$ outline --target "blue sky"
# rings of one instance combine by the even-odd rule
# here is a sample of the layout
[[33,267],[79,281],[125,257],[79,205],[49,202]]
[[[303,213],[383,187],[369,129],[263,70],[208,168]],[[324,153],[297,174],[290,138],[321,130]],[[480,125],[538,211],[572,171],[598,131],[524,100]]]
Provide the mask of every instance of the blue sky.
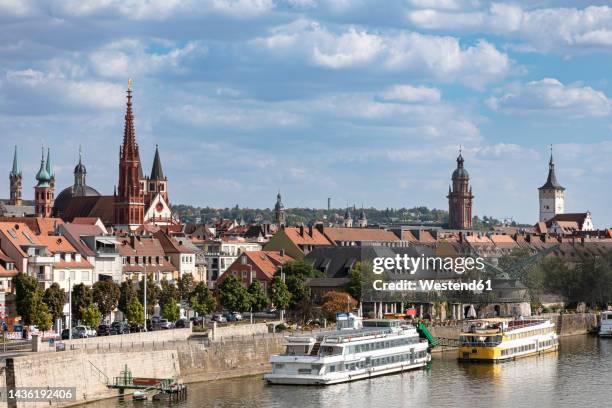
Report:
[[598,227],[612,226],[611,137],[612,10],[602,2],[532,0],[512,3],[471,0],[339,0],[75,1],[34,1],[0,0],[0,131],[7,177],[0,178],[0,196],[7,196],[12,144],[19,145],[26,197],[31,197],[42,144],[51,146],[58,186],[69,186],[81,144],[90,185],[109,195],[117,181],[118,148],[121,142],[127,78],[133,78],[137,136],[146,173],[150,170],[155,144],[159,144],[172,202],[214,206],[271,207],[280,188],[287,206],[325,207],[329,196],[337,207],[347,203],[381,208],[422,205],[447,209],[446,195],[459,144],[463,146],[466,165],[473,183],[475,214],[508,217],[532,224],[538,217],[537,188],[546,180],[549,145],[554,144],[558,180],[566,187],[566,211],[591,211]]

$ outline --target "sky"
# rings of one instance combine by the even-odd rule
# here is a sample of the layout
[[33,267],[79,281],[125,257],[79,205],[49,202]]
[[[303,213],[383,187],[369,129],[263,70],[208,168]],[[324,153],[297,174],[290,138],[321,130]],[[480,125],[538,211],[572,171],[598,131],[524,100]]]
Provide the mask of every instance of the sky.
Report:
[[24,178],[24,198],[32,198],[41,146],[50,146],[58,189],[71,185],[80,144],[88,174],[87,183],[107,195],[117,183],[119,147],[122,139],[127,79],[132,77],[136,131],[145,173],[150,172],[155,148],[158,144],[172,202],[204,206],[272,207],[279,189],[286,207],[325,207],[330,196],[333,208],[351,205],[382,208],[424,206],[447,209],[448,186],[460,145],[474,190],[474,213],[530,223],[538,221],[538,189],[546,180],[551,143],[559,181],[566,189],[566,212],[591,211],[596,227],[612,226],[611,98],[612,92],[612,10],[605,2],[532,0],[517,2],[492,2],[476,0],[185,0],[68,0],[62,1],[0,0],[0,137],[5,177],[0,177],[0,197],[7,197],[13,146],[17,144]]

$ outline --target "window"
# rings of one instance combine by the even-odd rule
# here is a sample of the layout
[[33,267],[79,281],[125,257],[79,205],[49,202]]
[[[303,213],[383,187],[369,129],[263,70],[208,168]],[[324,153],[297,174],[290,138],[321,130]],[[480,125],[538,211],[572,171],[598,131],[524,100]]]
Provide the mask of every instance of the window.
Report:
[[81,281],[89,281],[89,271],[81,271]]
[[59,279],[60,281],[64,281],[65,279],[65,270],[64,272],[63,270],[59,272]]

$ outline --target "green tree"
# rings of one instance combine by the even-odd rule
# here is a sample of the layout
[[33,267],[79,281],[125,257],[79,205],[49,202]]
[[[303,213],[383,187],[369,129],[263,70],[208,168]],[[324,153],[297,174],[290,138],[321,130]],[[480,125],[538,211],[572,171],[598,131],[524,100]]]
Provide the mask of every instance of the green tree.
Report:
[[280,276],[275,276],[272,281],[271,286],[271,300],[275,307],[282,309],[288,309],[292,296],[288,289],[286,284],[282,280]]
[[162,309],[162,316],[168,320],[173,322],[179,319],[180,315],[180,309],[179,305],[175,302],[170,301],[165,304],[164,305]]
[[121,283],[120,290],[120,295],[118,303],[118,309],[126,315],[128,309],[128,305],[131,303],[134,298],[137,298],[137,292],[133,282],[130,278]]
[[40,331],[49,331],[52,327],[52,315],[49,310],[48,306],[37,296],[35,303],[35,314],[34,318],[32,322]]
[[42,301],[47,305],[52,317],[54,321],[63,317],[63,309],[66,302],[66,294],[64,290],[57,283],[53,283],[50,287],[46,289],[42,298]]
[[143,306],[135,296],[130,302],[126,309],[127,309],[125,314],[127,319],[130,324],[137,324],[141,325],[144,324],[145,317],[144,310]]
[[250,310],[250,298],[249,294],[242,284],[242,281],[233,275],[229,275],[218,287],[221,304],[230,311],[244,312]]
[[251,298],[251,307],[253,312],[258,312],[264,310],[268,305],[269,301],[261,286],[260,282],[255,280],[251,285],[248,290],[248,292]]
[[[326,275],[324,273],[314,268],[311,264],[300,260],[289,262],[284,264],[282,268],[283,273],[288,277],[291,276],[300,276],[304,279],[309,278],[323,277]],[[276,273],[276,274],[280,274],[280,267]]]
[[72,321],[79,321],[84,320],[83,316],[82,311],[86,310],[93,302],[92,297],[92,293],[91,288],[82,283],[74,285],[72,289]]
[[[152,315],[154,311],[154,308],[158,301],[161,293],[161,290],[155,281],[152,274],[148,274],[147,279],[147,311],[149,315]],[[144,305],[144,277],[139,283],[138,292],[138,298],[140,302]]]
[[177,283],[178,291],[179,289],[180,299],[183,300],[188,299],[193,290],[195,286],[193,275],[190,273],[184,275],[178,278]]
[[347,292],[355,299],[361,302],[362,288],[362,277],[361,264],[359,261],[351,270],[349,277],[350,281],[347,287]]
[[161,282],[161,291],[159,297],[159,303],[162,308],[166,303],[171,302],[177,303],[180,299],[180,293],[178,287],[164,279]]
[[81,319],[85,325],[93,328],[99,325],[102,318],[102,315],[97,306],[93,304],[89,304],[86,308],[81,309],[81,313],[82,319]]
[[12,278],[12,285],[15,289],[16,297],[16,309],[18,314],[22,317],[24,324],[28,325],[32,324],[36,314],[36,302],[39,295],[38,283],[35,278],[21,272],[20,272]]
[[102,280],[94,283],[92,290],[92,299],[103,317],[107,316],[117,308],[119,300],[121,294],[119,286],[111,280]]
[[192,291],[189,296],[189,305],[201,316],[205,315],[211,312],[215,309],[216,305],[216,300],[212,293],[204,282],[199,282]]

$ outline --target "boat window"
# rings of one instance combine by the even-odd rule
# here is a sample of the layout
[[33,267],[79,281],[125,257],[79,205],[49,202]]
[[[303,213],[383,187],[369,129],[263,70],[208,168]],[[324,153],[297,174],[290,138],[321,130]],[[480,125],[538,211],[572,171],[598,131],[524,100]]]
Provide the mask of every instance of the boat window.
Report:
[[341,355],[342,353],[342,347],[326,346],[325,346],[320,349],[320,353],[318,353],[322,356],[337,355]]

